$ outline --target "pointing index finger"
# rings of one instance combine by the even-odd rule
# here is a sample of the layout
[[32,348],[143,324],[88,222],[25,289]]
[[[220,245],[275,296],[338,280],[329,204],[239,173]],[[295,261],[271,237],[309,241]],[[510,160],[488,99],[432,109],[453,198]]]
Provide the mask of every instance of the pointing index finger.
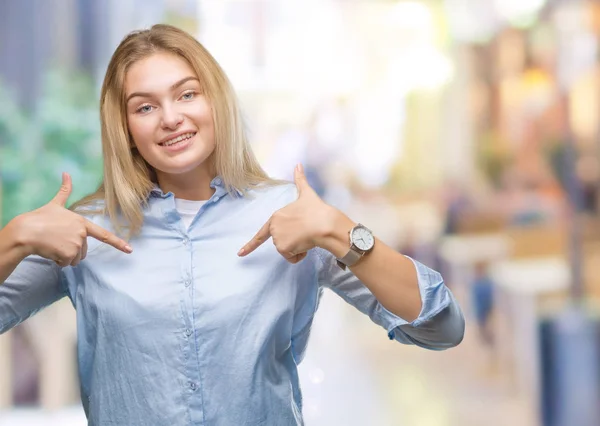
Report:
[[86,221],[86,228],[88,236],[90,236],[106,244],[108,244],[119,250],[129,254],[133,251],[131,247],[125,241],[103,228],[87,220]]
[[270,220],[265,223],[254,237],[247,243],[242,247],[238,253],[238,256],[245,256],[252,252],[271,237],[270,232]]

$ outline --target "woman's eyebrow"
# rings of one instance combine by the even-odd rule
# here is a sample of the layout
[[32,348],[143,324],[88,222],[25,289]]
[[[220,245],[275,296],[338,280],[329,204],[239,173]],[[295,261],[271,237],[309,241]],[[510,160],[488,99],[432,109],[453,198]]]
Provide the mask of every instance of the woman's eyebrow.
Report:
[[[189,76],[180,80],[173,84],[170,88],[170,90],[174,90],[176,89],[187,82],[191,80],[195,80],[199,82],[198,78],[197,78],[193,76]],[[132,98],[137,97],[151,97],[152,95],[151,93],[145,92],[134,92],[129,95],[126,100],[127,104]]]

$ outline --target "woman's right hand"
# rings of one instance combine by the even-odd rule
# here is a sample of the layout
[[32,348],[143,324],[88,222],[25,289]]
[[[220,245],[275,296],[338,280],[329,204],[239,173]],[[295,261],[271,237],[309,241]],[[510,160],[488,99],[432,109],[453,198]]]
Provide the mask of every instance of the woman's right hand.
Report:
[[63,172],[62,179],[62,186],[54,199],[44,206],[36,210],[23,214],[18,218],[20,239],[29,254],[34,254],[56,262],[60,267],[75,266],[86,257],[87,249],[87,236],[93,237],[98,240],[126,253],[131,253],[132,249],[125,241],[110,232],[75,213],[65,208],[66,203],[72,191],[72,183],[69,174]]

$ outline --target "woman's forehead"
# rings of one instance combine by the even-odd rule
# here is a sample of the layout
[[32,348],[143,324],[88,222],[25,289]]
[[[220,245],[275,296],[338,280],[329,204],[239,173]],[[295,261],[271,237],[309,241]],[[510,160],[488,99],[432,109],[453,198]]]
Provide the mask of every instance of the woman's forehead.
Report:
[[132,64],[127,71],[125,77],[125,92],[141,91],[148,92],[168,89],[183,79],[190,77],[197,77],[193,69],[187,61],[181,57],[170,53],[160,52],[141,59]]

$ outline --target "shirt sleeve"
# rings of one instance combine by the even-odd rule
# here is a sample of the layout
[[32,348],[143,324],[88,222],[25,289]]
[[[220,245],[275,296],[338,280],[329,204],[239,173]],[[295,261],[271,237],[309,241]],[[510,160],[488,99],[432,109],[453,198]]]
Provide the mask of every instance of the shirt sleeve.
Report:
[[61,277],[61,268],[53,262],[38,256],[27,256],[17,267],[4,283],[0,285],[0,335],[19,324],[39,311],[67,295],[67,290]]
[[430,350],[442,350],[456,346],[462,341],[464,335],[465,323],[463,314],[453,295],[444,283],[442,276],[437,272],[422,264],[408,257],[415,265],[422,302],[422,309],[418,317],[414,321],[409,322],[392,313],[380,304],[367,287],[349,270],[342,270],[336,263],[334,256],[326,250],[316,248],[321,265],[318,276],[320,286],[329,288],[341,297],[348,303],[370,317],[372,321],[386,329],[390,339],[406,344],[413,344]]

